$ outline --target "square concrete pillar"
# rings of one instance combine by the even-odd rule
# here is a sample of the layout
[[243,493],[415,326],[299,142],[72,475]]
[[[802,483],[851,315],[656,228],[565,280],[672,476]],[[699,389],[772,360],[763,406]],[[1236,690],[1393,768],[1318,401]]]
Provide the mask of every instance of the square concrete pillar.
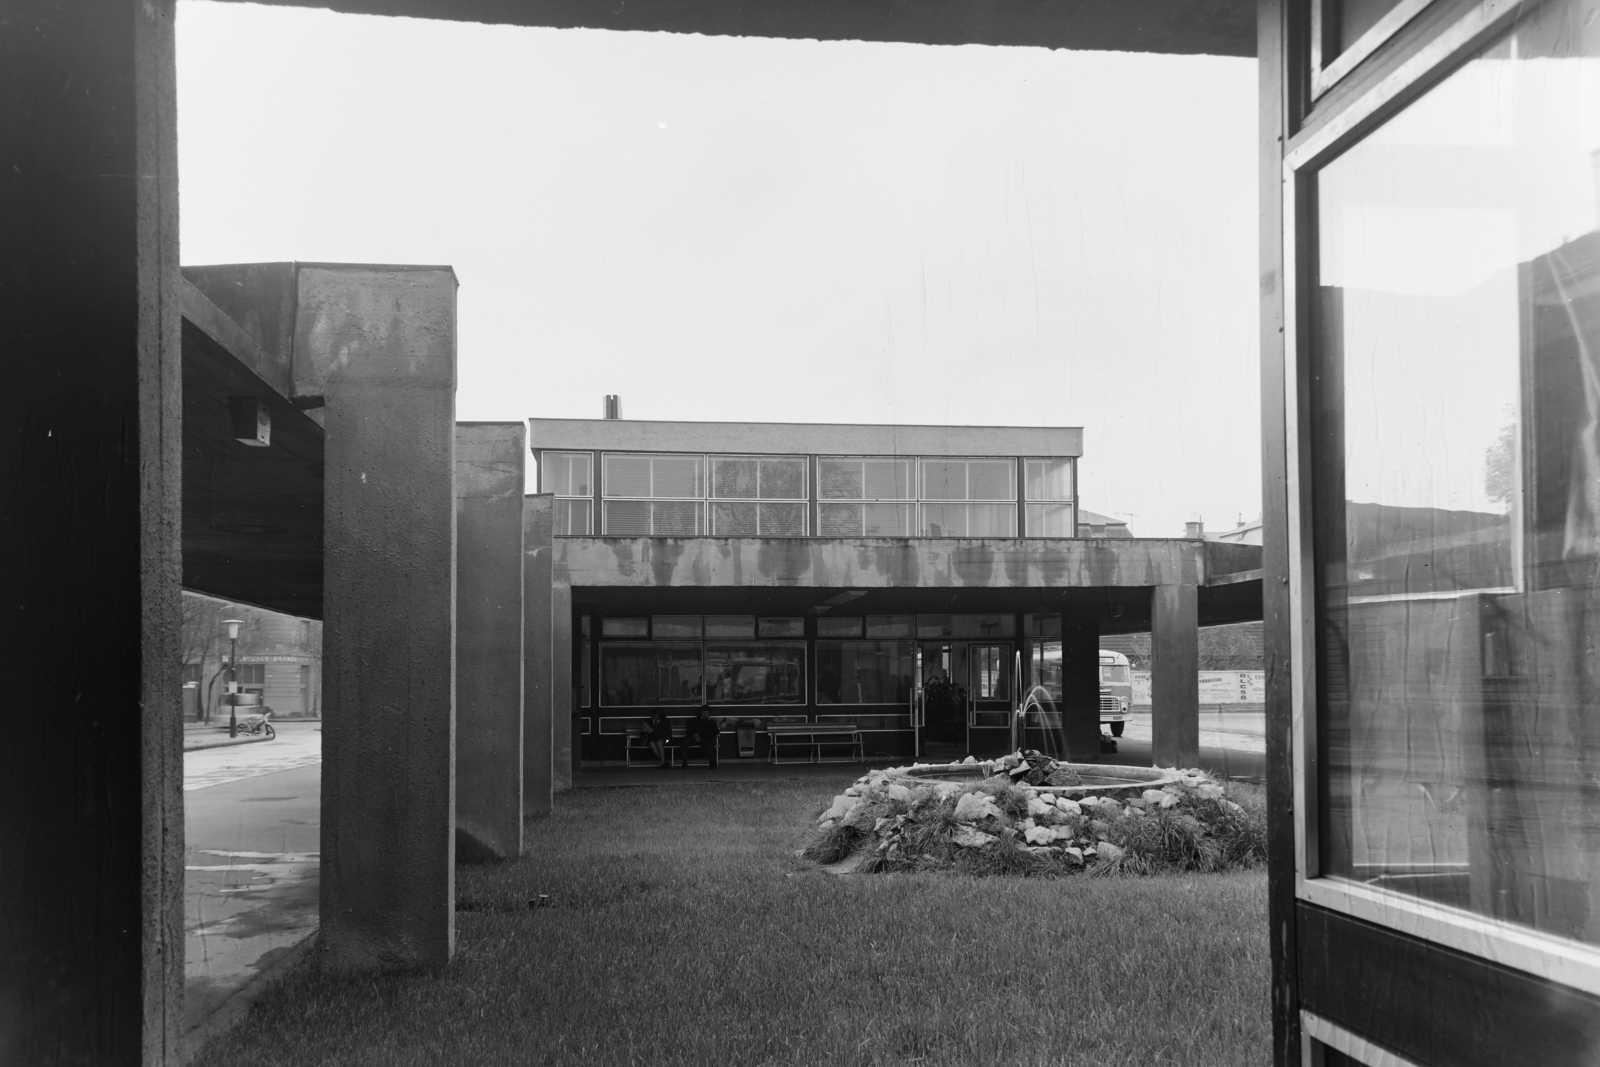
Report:
[[1155,766],[1191,768],[1198,765],[1198,598],[1196,585],[1187,583],[1155,586],[1152,591],[1152,758]]
[[553,726],[552,599],[553,531],[553,495],[539,494],[523,497],[524,577],[524,681],[525,703],[523,746],[524,776],[523,808],[525,817],[547,817],[552,811],[554,740]]
[[6,6],[0,90],[6,114],[0,204],[0,338],[9,404],[0,456],[0,548],[6,561],[0,638],[7,660],[6,728],[0,760],[0,1064],[176,1065],[183,992],[183,831],[180,651],[181,383],[173,5],[56,0],[12,0]]
[[524,673],[524,535],[525,423],[458,423],[455,432],[455,491],[457,534],[456,653],[456,859],[477,862],[520,856],[522,848]]
[[573,717],[575,710],[573,672],[574,651],[572,625],[572,601],[570,585],[560,579],[559,573],[551,590],[551,618],[553,771],[552,788],[556,793],[569,790],[580,763],[581,747],[573,737]]
[[294,354],[296,396],[323,398],[325,435],[323,726],[320,952],[333,967],[442,967],[454,947],[454,714],[456,535],[454,488],[456,279],[449,268],[300,266]]
[[1100,759],[1100,691],[1098,655],[1099,629],[1095,619],[1078,619],[1067,613],[1062,621],[1063,744],[1067,759],[1076,762],[1094,762]]

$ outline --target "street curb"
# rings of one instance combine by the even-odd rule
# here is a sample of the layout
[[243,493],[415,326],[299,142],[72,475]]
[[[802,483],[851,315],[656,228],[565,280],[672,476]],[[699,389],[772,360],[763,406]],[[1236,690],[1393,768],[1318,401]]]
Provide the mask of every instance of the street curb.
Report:
[[186,740],[183,751],[188,752],[223,747],[263,742],[271,739],[264,734],[232,738],[223,738],[192,744]]
[[312,931],[269,967],[247,982],[230,996],[214,1011],[180,1038],[182,1047],[180,1063],[192,1062],[206,1044],[228,1032],[242,1020],[254,1003],[265,991],[282,978],[305,957],[317,938],[317,931]]

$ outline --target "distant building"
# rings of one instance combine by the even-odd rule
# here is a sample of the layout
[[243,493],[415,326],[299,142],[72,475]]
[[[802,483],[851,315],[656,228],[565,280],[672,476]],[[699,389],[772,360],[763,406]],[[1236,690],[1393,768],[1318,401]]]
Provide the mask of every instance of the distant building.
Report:
[[259,698],[259,703],[273,712],[275,718],[320,717],[322,622],[218,600],[185,592],[184,646],[185,719],[225,717],[229,646],[223,623],[228,618],[242,621],[237,647],[239,691]]
[[1130,538],[1134,536],[1125,520],[1092,512],[1080,507],[1078,511],[1077,524],[1077,536],[1081,538]]

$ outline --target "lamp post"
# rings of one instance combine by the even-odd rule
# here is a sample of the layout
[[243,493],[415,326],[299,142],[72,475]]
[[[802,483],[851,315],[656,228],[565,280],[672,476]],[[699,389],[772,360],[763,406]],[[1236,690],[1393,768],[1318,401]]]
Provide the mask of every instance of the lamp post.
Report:
[[224,620],[230,642],[228,696],[230,711],[230,738],[237,737],[237,721],[236,717],[237,697],[237,666],[236,643],[242,620]]

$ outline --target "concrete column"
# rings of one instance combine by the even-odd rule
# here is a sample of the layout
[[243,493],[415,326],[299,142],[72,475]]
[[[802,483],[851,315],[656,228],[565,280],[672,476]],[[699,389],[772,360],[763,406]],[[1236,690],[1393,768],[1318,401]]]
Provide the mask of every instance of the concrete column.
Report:
[[551,621],[553,772],[552,787],[556,793],[572,789],[572,778],[580,764],[581,746],[575,742],[572,728],[573,702],[573,660],[572,601],[570,585],[560,581],[558,575],[551,589]]
[[455,430],[455,495],[457,534],[456,653],[456,847],[458,860],[477,862],[517,857],[522,851],[524,668],[524,533],[525,423],[458,423]]
[[1156,586],[1152,591],[1152,651],[1153,761],[1156,766],[1189,768],[1198,765],[1198,598],[1196,584],[1182,583]]
[[1063,713],[1063,742],[1068,760],[1076,762],[1094,762],[1100,759],[1099,697],[1100,693],[1098,654],[1099,630],[1097,622],[1091,618],[1078,619],[1069,613],[1063,617],[1062,643]]
[[552,631],[551,590],[553,554],[553,496],[546,494],[524,496],[523,501],[525,643],[524,647],[524,679],[525,707],[523,745],[524,777],[523,807],[525,817],[547,817],[552,811],[553,727]]
[[454,703],[456,532],[453,484],[456,280],[449,268],[303,267],[299,270],[293,377],[297,396],[325,398],[324,653],[320,950],[338,967],[443,966],[454,948]]
[[183,830],[180,673],[181,361],[178,305],[174,15],[171,2],[102,4],[76,0],[14,0],[6,5],[0,107],[0,343],[9,402],[0,449],[0,548],[6,562],[0,643],[7,661],[6,731],[0,755],[0,1064],[176,1064],[183,989]]

